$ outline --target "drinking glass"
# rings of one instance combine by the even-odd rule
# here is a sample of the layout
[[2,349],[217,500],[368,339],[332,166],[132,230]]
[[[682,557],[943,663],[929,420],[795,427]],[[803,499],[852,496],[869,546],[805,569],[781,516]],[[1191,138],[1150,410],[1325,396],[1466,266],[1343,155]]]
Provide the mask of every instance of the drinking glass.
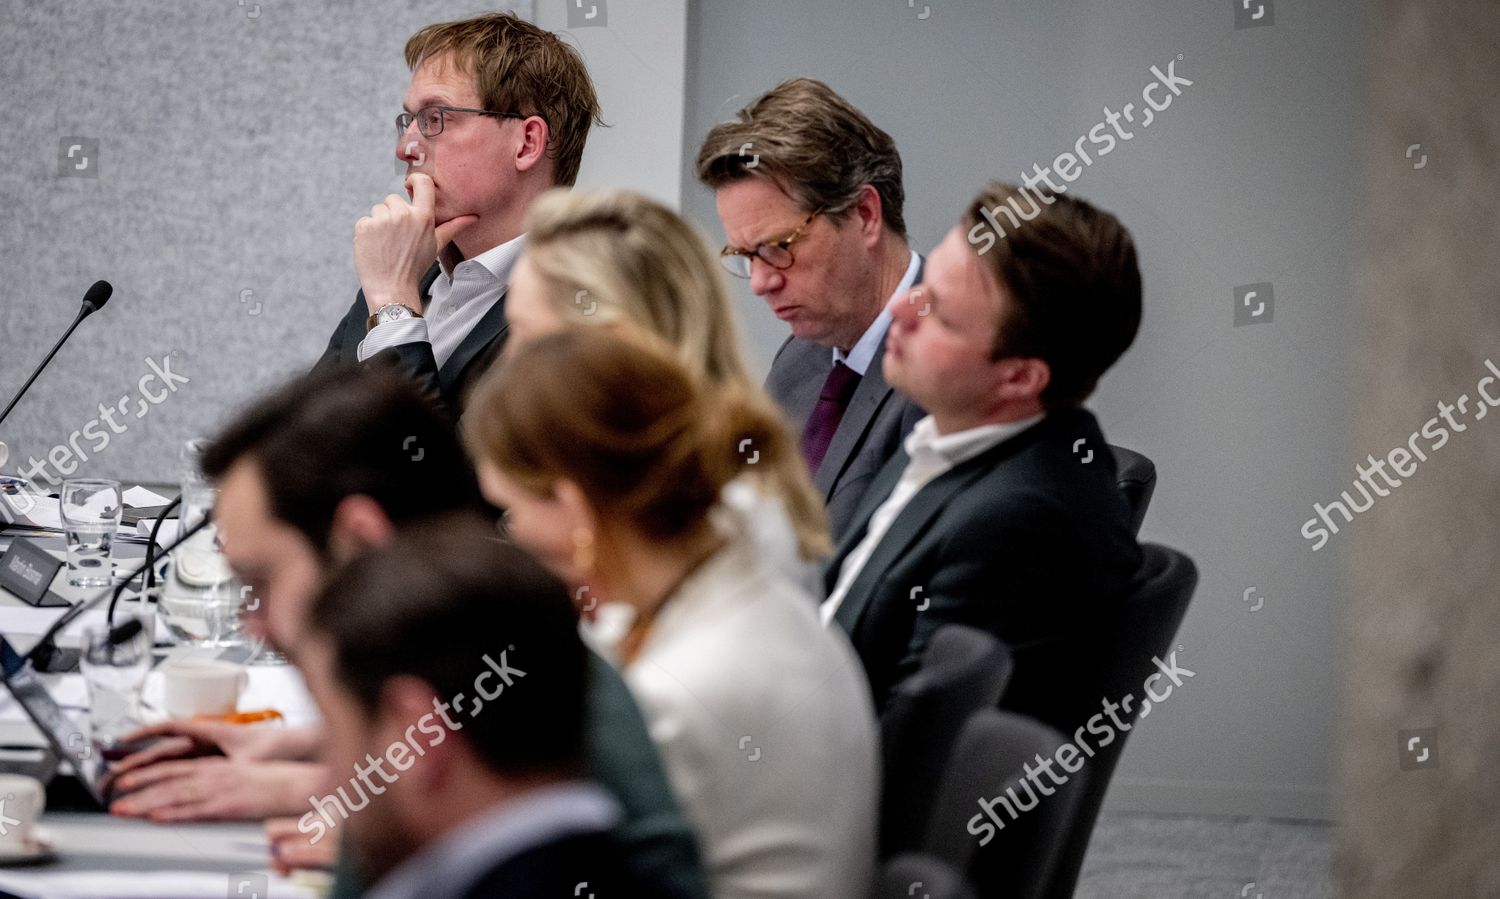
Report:
[[112,583],[112,552],[114,536],[121,523],[122,511],[121,485],[118,481],[101,479],[68,479],[63,482],[59,502],[66,543],[68,582],[75,587],[106,587]]
[[90,699],[89,715],[93,742],[105,748],[141,725],[140,704],[141,691],[151,666],[154,637],[154,620],[138,614],[116,614],[114,627],[106,624],[84,628],[80,645],[80,667],[85,679]]

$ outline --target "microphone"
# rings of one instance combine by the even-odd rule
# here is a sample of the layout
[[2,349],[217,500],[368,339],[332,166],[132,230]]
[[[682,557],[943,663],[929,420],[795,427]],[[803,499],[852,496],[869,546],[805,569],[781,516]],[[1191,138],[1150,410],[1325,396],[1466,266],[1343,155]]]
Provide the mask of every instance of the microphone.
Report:
[[112,296],[113,288],[107,281],[97,280],[87,291],[82,303],[83,307],[80,311],[80,318],[101,310]]
[[[107,598],[111,599],[109,625],[113,624],[113,607],[128,585],[148,570],[156,561],[152,556],[147,562],[128,575],[123,582],[112,591],[103,591],[91,598],[79,603],[58,618],[25,655],[25,659],[32,662],[37,671],[48,671],[59,650],[54,641],[57,635],[69,624],[85,612],[101,603]],[[204,517],[182,533],[168,546],[161,551],[162,556],[169,554],[209,524],[213,518],[210,511]],[[116,634],[118,628],[111,630],[111,640]],[[119,625],[122,629],[128,625]]]
[[107,281],[98,280],[87,290],[79,312],[70,326],[8,404],[0,415],[0,423],[6,418],[39,375],[43,371],[76,328],[85,318],[103,308],[112,294],[113,288]]

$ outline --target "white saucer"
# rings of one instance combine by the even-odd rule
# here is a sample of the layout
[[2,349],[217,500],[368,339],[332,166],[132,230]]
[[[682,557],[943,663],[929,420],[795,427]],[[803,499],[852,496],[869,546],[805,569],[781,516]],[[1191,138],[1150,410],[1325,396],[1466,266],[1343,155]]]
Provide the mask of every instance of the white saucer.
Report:
[[0,867],[20,866],[43,863],[52,860],[56,857],[55,845],[50,834],[44,828],[33,828],[32,838],[20,847],[0,846]]

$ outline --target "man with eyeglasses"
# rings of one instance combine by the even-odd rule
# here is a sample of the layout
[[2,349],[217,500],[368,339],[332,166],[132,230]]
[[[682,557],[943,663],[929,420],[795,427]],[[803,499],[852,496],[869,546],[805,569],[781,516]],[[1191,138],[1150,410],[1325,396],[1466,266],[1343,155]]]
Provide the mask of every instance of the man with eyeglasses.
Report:
[[580,55],[555,35],[506,13],[426,26],[407,41],[404,56],[413,73],[397,123],[397,158],[407,164],[407,197],[391,194],[355,224],[354,263],[362,290],[334,332],[317,368],[363,362],[383,352],[395,355],[400,367],[459,416],[469,386],[499,355],[506,332],[504,298],[512,266],[522,250],[522,220],[534,200],[551,187],[575,183],[589,128],[600,117],[596,93]]
[[892,317],[884,306],[921,281],[922,259],[908,247],[903,214],[902,162],[892,138],[829,87],[812,79],[798,78],[783,83],[739,111],[737,120],[717,126],[708,133],[697,159],[697,178],[712,190],[728,242],[722,253],[727,270],[750,281],[750,287],[792,331],[773,360],[765,388],[802,428],[801,447],[827,508],[834,541],[842,537],[867,486],[924,412],[888,386],[882,372],[885,338]]

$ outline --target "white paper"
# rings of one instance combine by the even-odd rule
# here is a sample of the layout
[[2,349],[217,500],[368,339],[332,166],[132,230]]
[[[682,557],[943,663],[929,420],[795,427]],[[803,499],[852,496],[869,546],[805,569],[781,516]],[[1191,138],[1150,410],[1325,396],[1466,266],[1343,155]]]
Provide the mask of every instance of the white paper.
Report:
[[[27,899],[95,899],[102,896],[111,899],[194,899],[233,895],[231,876],[223,872],[123,871],[51,872],[44,868],[33,870],[0,870],[0,890]],[[320,892],[289,879],[267,874],[267,893],[258,895],[262,899],[318,899]],[[58,846],[59,852],[66,852],[66,846]],[[253,890],[246,896],[259,893]]]
[[[88,689],[83,674],[44,675],[46,687],[56,703],[73,717],[81,721],[89,706]],[[0,692],[0,723],[30,722],[30,718],[9,692]],[[43,739],[38,733],[36,741],[39,746]]]
[[[164,521],[157,537],[157,545],[164,548],[177,539],[181,529],[181,519],[173,518]],[[157,519],[144,519],[137,522],[134,535],[148,541]]]
[[170,503],[169,499],[141,486],[137,485],[123,491],[122,496],[125,505],[134,508],[163,505]]
[[[61,517],[60,499],[38,494],[30,494],[27,502],[23,502],[21,497],[0,494],[0,502],[5,502],[10,508],[0,513],[0,525],[7,525],[12,522],[61,533],[64,529]],[[116,535],[133,538],[137,536],[137,526],[122,524],[116,529]],[[89,504],[90,508],[105,502],[107,498],[100,496]]]

